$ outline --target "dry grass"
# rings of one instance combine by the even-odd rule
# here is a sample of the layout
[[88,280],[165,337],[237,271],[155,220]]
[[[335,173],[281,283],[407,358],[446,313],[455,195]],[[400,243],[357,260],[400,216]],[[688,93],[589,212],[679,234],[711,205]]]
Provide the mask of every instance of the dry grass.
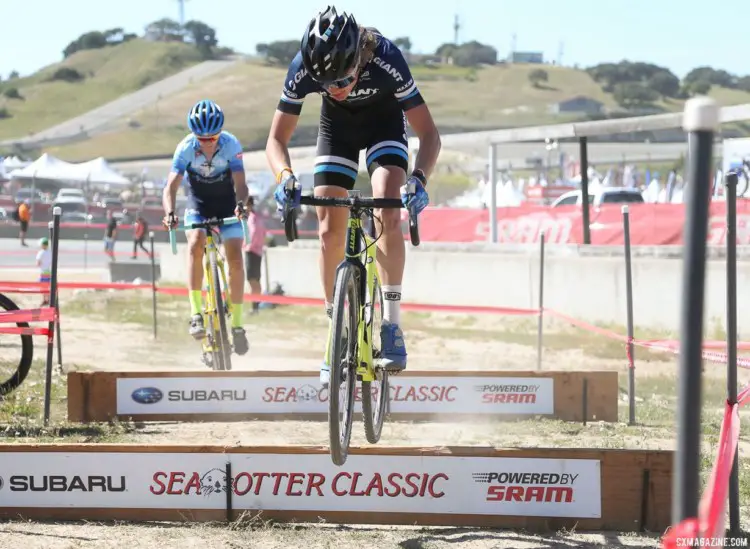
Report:
[[[466,130],[567,122],[577,117],[569,115],[551,115],[547,105],[579,95],[584,95],[600,101],[608,108],[617,107],[611,95],[606,93],[583,71],[565,67],[544,66],[550,81],[539,87],[531,86],[527,75],[538,66],[515,65],[475,68],[414,66],[413,73],[439,126],[461,128]],[[198,97],[208,96],[219,102],[227,113],[229,130],[236,134],[245,146],[264,143],[285,76],[285,69],[264,66],[254,61],[248,61],[195,84],[143,111],[120,121],[117,130],[84,142],[53,148],[49,152],[70,160],[86,159],[94,156],[117,157],[159,153],[171,154],[177,141],[184,135],[184,114]],[[306,100],[300,121],[300,131],[309,134],[316,129],[321,98],[315,94]],[[711,92],[723,105],[750,102],[750,94],[733,90],[716,89]],[[683,101],[671,101],[658,103],[661,108],[674,111],[682,109]],[[137,129],[129,128],[127,124],[132,118],[142,126]]]
[[[0,139],[20,137],[40,131],[84,113],[128,93],[133,92],[199,62],[201,58],[196,48],[185,44],[149,42],[139,39],[135,39],[124,44],[108,48],[78,52],[62,62],[51,65],[29,77],[2,83],[0,90],[17,87],[24,100],[8,99],[0,95],[0,108],[5,107],[12,114],[10,118],[0,120]],[[60,67],[74,68],[85,76],[85,80],[75,83],[58,81],[50,82],[45,81]]]
[[0,547],[15,547],[22,542],[24,549],[108,549],[112,547],[140,547],[224,549],[255,547],[266,549],[283,549],[304,547],[310,549],[328,549],[351,546],[366,549],[541,549],[564,547],[572,549],[659,547],[658,538],[654,535],[560,532],[548,535],[538,535],[521,531],[457,528],[399,527],[312,525],[282,525],[264,521],[260,518],[231,525],[159,523],[147,525],[80,523],[10,523],[0,526]]

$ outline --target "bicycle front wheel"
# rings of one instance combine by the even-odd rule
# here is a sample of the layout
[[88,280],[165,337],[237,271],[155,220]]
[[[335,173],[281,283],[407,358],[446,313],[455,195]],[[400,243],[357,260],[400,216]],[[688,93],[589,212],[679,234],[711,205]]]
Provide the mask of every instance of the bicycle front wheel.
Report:
[[375,445],[379,440],[381,435],[384,419],[387,413],[387,406],[389,398],[389,387],[388,372],[384,368],[376,367],[381,356],[380,346],[380,329],[382,325],[383,300],[381,287],[376,277],[372,295],[368,295],[365,309],[367,329],[372,339],[371,343],[376,381],[362,381],[362,407],[365,435],[368,442]]
[[[0,397],[7,395],[20,386],[28,375],[32,363],[34,347],[31,334],[9,334],[0,336]],[[0,310],[9,311],[19,310],[18,306],[7,296],[0,294]],[[29,328],[29,324],[25,322],[17,322],[16,327],[21,328]]]
[[354,408],[356,381],[356,368],[358,357],[357,334],[359,310],[358,273],[355,267],[345,263],[337,270],[334,294],[330,351],[329,407],[328,414],[329,421],[330,451],[333,463],[340,466],[346,462],[351,436]]
[[218,360],[216,369],[221,370],[231,370],[231,348],[229,344],[225,306],[221,291],[221,280],[219,276],[219,271],[216,253],[211,253],[210,260],[210,264],[212,271],[212,291],[214,295],[215,314],[218,321],[214,334],[217,350]]

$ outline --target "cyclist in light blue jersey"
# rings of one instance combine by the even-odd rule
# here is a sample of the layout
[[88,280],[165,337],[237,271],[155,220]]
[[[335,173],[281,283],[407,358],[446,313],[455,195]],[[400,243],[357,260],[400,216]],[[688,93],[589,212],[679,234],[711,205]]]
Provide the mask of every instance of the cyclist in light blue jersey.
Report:
[[[195,104],[186,117],[191,133],[182,140],[175,150],[170,174],[163,194],[164,224],[170,228],[177,226],[178,218],[174,210],[177,191],[184,179],[186,183],[187,204],[185,212],[185,225],[202,221],[210,218],[247,217],[245,206],[248,196],[241,144],[235,136],[223,130],[224,114],[217,104],[209,100],[202,100]],[[236,354],[243,355],[248,352],[248,341],[242,324],[244,281],[244,267],[242,250],[243,232],[241,224],[237,223],[221,227],[220,231],[225,249],[232,306],[231,310],[233,346]],[[189,333],[198,340],[205,336],[205,331],[202,310],[203,258],[205,243],[205,230],[188,230],[187,234],[189,255],[188,285],[191,311]]]

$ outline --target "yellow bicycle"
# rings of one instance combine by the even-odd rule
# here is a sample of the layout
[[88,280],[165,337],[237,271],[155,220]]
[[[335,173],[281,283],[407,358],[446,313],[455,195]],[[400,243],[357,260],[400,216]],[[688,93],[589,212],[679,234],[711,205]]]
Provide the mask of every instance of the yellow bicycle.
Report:
[[[205,221],[186,225],[183,230],[198,229],[204,229],[206,233],[206,241],[204,251],[204,271],[207,288],[207,295],[205,300],[203,313],[206,332],[202,342],[202,359],[204,364],[214,370],[231,370],[231,358],[232,348],[229,341],[229,333],[227,328],[230,324],[232,306],[225,268],[224,260],[217,246],[221,244],[221,237],[218,230],[221,226],[242,222],[245,243],[249,242],[247,225],[245,220],[233,216],[225,218],[212,218]],[[173,255],[177,253],[175,229],[170,228],[169,237]]]
[[[346,462],[351,436],[357,379],[362,383],[362,411],[366,438],[372,445],[379,441],[389,398],[388,371],[379,364],[380,352],[379,327],[382,322],[382,293],[376,265],[376,243],[380,236],[373,238],[362,229],[362,213],[373,219],[374,208],[404,208],[401,199],[362,198],[359,191],[349,191],[348,198],[301,196],[300,204],[319,206],[334,206],[350,208],[346,238],[345,258],[337,268],[334,291],[331,337],[327,344],[327,356],[330,366],[330,375],[328,405],[330,451],[333,463],[340,466]],[[295,209],[288,205],[283,213],[286,237],[291,243],[297,236]],[[416,247],[419,243],[419,238],[416,212],[409,210],[410,240]],[[374,331],[378,339],[373,338]]]

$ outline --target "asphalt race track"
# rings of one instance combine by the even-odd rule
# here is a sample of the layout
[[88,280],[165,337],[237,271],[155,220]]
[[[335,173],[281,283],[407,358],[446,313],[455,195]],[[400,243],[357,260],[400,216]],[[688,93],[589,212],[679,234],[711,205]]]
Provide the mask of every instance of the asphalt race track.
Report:
[[[92,269],[102,269],[107,268],[110,259],[105,255],[103,241],[99,239],[87,241],[75,240],[60,240],[59,267],[65,269],[81,269],[85,267]],[[0,269],[36,269],[35,260],[38,249],[38,239],[27,238],[28,247],[21,247],[18,239],[0,239]],[[136,260],[129,259],[132,252],[132,240],[120,240],[115,245],[116,260],[132,262]],[[146,261],[146,257],[141,250],[138,257],[138,261]]]

